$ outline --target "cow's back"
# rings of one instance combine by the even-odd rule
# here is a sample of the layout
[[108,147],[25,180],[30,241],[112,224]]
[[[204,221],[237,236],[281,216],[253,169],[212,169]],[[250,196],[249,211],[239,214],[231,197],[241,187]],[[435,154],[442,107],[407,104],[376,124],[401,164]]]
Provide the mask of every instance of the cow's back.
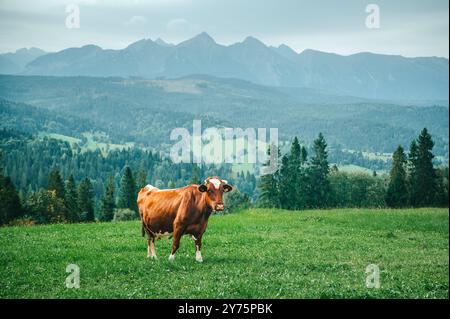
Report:
[[173,223],[177,215],[178,209],[182,202],[184,193],[187,188],[171,189],[161,190],[148,184],[146,187],[142,188],[138,195],[138,201],[137,201],[142,221],[151,228],[152,231],[157,232],[172,232]]

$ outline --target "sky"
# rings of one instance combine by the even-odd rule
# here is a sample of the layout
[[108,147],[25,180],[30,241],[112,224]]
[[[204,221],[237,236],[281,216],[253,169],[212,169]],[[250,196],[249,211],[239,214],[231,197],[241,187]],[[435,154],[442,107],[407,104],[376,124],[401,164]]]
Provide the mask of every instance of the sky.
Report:
[[[133,0],[126,1],[110,0],[0,0],[0,52],[11,52],[23,47],[37,47],[49,52],[95,43],[103,48],[120,49],[138,40],[145,38],[155,39],[160,38],[176,44],[204,31],[214,38],[217,43],[227,45],[242,41],[248,36],[256,37],[266,44],[275,46],[286,44],[299,53],[307,48],[346,55],[361,52],[369,52],[400,55],[411,57],[420,56],[436,56],[449,58],[449,0],[318,0],[314,1],[290,0]],[[367,17],[372,13],[365,12],[368,4],[376,4],[379,9],[379,28],[368,28],[366,24]],[[65,12],[69,4],[78,5],[80,21],[79,28],[68,28],[65,21],[72,11]]]

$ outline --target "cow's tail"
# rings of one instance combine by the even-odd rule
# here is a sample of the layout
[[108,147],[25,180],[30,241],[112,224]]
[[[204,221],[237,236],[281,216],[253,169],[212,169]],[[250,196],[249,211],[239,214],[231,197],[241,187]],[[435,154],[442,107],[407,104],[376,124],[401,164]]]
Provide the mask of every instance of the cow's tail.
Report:
[[146,234],[144,223],[142,220],[142,228],[141,229],[142,237],[145,237],[145,232]]

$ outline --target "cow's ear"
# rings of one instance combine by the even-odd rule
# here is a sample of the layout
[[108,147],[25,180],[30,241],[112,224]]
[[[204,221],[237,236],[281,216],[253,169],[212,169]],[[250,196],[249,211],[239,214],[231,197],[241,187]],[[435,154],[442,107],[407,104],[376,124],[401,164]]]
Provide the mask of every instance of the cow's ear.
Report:
[[228,184],[224,184],[223,186],[224,192],[228,192],[232,190],[233,188],[232,186]]
[[199,186],[198,189],[200,192],[206,192],[207,190],[207,186],[203,184]]

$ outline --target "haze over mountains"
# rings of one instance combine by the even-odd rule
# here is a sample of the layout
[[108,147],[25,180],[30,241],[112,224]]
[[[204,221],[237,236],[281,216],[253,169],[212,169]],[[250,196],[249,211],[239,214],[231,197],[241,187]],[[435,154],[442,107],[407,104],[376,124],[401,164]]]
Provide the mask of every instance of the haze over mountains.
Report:
[[401,56],[362,53],[344,56],[307,49],[299,54],[287,46],[271,47],[252,37],[247,37],[244,41],[227,46],[216,43],[208,34],[203,33],[176,45],[169,44],[160,39],[155,41],[144,39],[136,42],[121,50],[103,49],[94,45],[87,45],[80,48],[69,48],[55,53],[41,54],[26,63],[15,67],[9,66],[3,62],[7,57],[0,55],[0,73],[9,74],[63,76],[86,76],[107,77],[111,76],[154,78],[174,78],[197,74],[203,74],[223,78],[237,78],[268,86],[310,88],[336,94],[374,99],[395,100],[439,100],[448,101],[449,71],[448,59],[433,57],[406,58]]

